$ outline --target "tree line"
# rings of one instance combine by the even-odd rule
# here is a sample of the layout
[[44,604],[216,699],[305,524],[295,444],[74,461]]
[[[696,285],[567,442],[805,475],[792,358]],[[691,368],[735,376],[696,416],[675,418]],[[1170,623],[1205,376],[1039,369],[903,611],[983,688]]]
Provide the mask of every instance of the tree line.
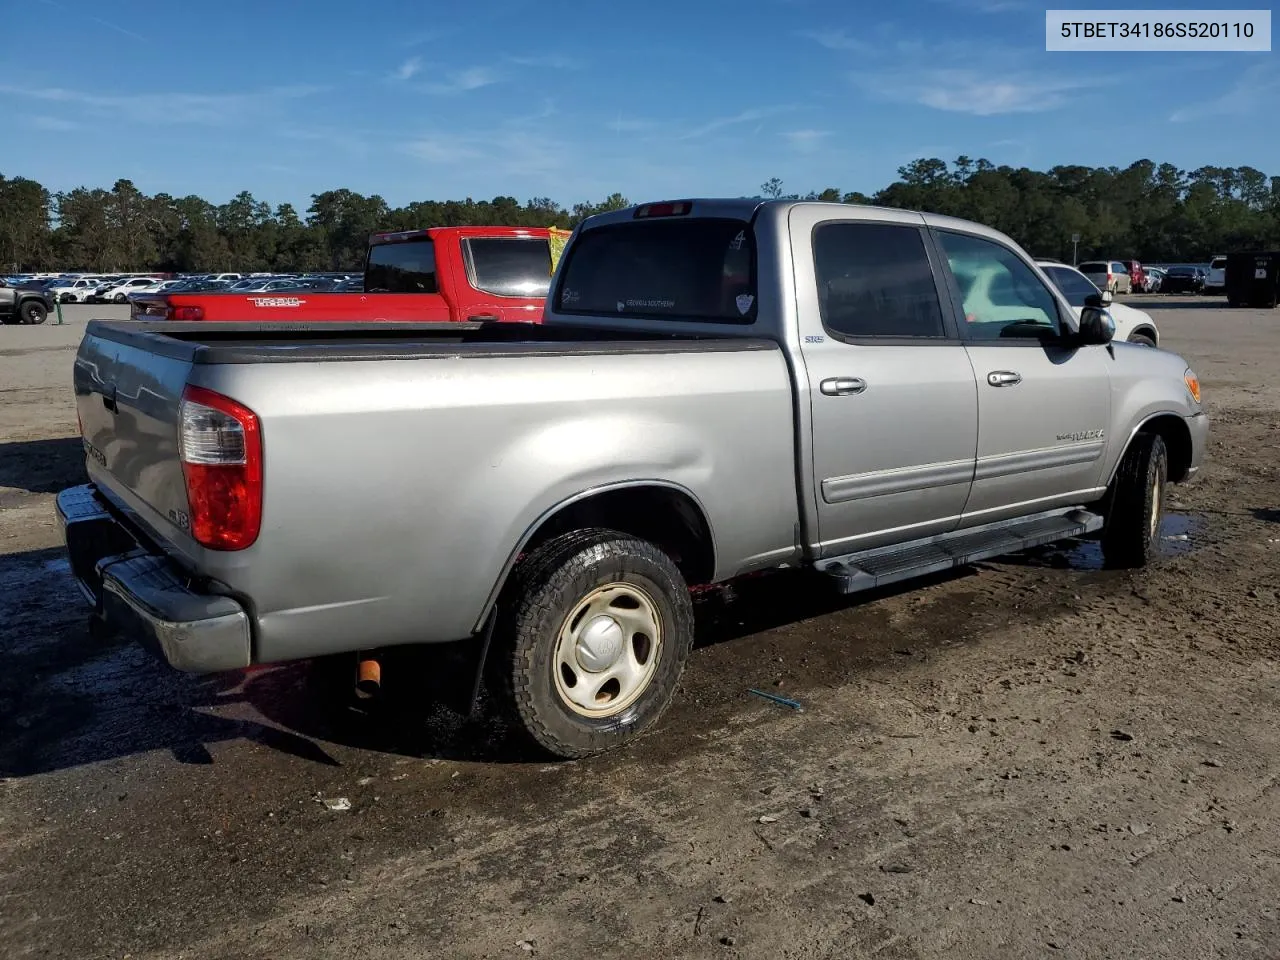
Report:
[[[33,179],[0,176],[0,269],[7,270],[301,271],[358,269],[370,232],[439,226],[500,225],[569,228],[592,214],[630,205],[618,192],[600,202],[564,207],[549,198],[428,201],[393,208],[380,196],[340,189],[314,194],[304,214],[287,202],[274,207],[245,191],[220,206],[196,196],[145,195],[128,179],[117,180],[111,189],[81,187],[55,194]],[[786,193],[777,177],[762,184],[758,196],[802,198],[923,210],[973,219],[1005,232],[1036,256],[1070,259],[1073,233],[1080,235],[1079,258],[1114,257],[1160,262],[1198,262],[1228,250],[1280,246],[1280,179],[1250,167],[1202,167],[1191,171],[1142,159],[1125,168],[1062,165],[1043,172],[962,157],[950,162],[935,158],[916,160],[898,169],[898,179],[872,195],[829,188],[800,195]]]

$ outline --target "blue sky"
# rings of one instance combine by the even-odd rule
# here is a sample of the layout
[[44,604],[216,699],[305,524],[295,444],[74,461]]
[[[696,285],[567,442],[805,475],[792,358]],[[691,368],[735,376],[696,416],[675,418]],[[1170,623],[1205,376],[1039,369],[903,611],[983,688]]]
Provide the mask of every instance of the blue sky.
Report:
[[919,156],[968,156],[1045,169],[1059,163],[1122,165],[1143,157],[1184,167],[1248,165],[1280,175],[1280,142],[1273,105],[1280,101],[1280,66],[1274,53],[1046,53],[1043,5],[1011,0],[905,0],[871,5],[835,0],[652,0],[629,2],[351,0],[26,0],[6,7],[0,79],[0,174],[29,176],[56,190],[129,178],[147,193],[198,194],[219,203],[245,188],[264,200],[308,206],[311,193],[344,186],[400,204],[419,199],[549,196],[567,205],[621,191],[634,201],[682,196],[748,194],[773,175],[795,192],[832,186],[870,192],[892,181],[898,166]]

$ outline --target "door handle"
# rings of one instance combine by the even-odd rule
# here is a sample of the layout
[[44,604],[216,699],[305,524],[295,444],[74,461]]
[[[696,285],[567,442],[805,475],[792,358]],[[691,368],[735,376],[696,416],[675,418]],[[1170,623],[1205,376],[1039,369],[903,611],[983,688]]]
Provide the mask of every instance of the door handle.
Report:
[[1012,386],[1021,382],[1022,378],[1019,373],[1012,371],[995,371],[988,374],[987,381],[991,386],[996,387]]
[[859,394],[866,390],[867,385],[865,381],[859,378],[849,377],[837,377],[823,380],[820,384],[821,393],[828,396],[842,396]]

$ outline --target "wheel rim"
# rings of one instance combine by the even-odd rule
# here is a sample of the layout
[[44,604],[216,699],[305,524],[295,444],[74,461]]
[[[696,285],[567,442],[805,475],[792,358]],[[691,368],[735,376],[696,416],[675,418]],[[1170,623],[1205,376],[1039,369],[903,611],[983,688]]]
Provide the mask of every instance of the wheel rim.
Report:
[[663,636],[656,605],[647,592],[633,584],[616,582],[596,588],[577,602],[565,619],[558,634],[553,667],[556,689],[564,705],[577,714],[593,718],[611,717],[631,706],[649,688],[661,657]]

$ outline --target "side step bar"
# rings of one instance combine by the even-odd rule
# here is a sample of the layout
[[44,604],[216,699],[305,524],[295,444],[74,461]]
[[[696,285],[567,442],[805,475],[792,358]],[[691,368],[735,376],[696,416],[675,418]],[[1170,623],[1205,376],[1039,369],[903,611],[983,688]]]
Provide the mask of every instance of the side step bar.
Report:
[[853,593],[1062,540],[1094,533],[1104,526],[1104,517],[1082,509],[1075,509],[1065,513],[1050,513],[962,530],[932,538],[822,560],[815,565],[816,569],[831,576],[842,593]]

